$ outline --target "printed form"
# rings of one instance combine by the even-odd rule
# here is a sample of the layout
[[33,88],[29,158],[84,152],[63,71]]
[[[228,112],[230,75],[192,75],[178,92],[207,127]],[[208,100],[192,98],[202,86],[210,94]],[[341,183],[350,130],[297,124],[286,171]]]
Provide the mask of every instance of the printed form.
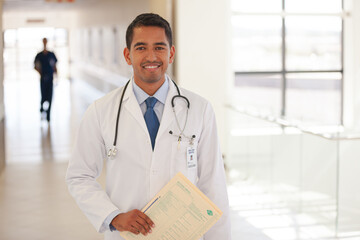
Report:
[[120,232],[120,235],[127,240],[136,240],[140,239],[151,240],[197,240],[203,236],[220,218],[222,214],[221,210],[212,202],[193,184],[180,172],[164,187],[160,191],[142,210],[145,213],[150,217],[155,224],[155,227],[151,233],[146,236],[140,234],[136,235],[129,232]]

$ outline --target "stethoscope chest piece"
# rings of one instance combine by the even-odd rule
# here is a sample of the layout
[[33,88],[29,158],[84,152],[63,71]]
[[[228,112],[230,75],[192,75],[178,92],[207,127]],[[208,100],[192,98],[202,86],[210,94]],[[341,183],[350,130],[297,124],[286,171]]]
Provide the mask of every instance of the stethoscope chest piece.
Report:
[[114,158],[116,156],[117,152],[117,149],[114,145],[113,147],[109,149],[107,154],[108,158]]

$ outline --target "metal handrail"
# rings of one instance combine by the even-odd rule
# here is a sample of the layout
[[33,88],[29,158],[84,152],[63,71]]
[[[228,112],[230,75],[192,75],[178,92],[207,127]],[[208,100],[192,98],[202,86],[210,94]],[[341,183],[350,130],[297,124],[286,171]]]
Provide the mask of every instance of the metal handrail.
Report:
[[[300,124],[295,124],[283,118],[270,115],[265,115],[261,114],[258,112],[249,111],[244,108],[235,106],[231,104],[225,104],[225,107],[235,111],[242,114],[258,119],[260,119],[271,123],[276,124],[283,128],[293,128],[297,129],[303,133],[309,134],[329,140],[335,141],[346,140],[360,140],[360,134],[360,133],[357,133],[359,136],[343,136],[343,130],[340,130],[334,133],[321,133],[310,130]],[[342,128],[344,127],[340,126],[338,127],[344,129]]]

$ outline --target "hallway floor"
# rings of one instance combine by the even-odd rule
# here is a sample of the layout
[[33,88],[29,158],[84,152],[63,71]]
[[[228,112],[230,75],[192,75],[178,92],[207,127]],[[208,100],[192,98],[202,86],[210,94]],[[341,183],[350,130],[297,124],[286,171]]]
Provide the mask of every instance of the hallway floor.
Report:
[[[45,120],[41,120],[39,109],[40,93],[37,79],[23,81],[13,81],[5,83],[5,91],[6,119],[5,123],[6,153],[6,168],[0,175],[0,240],[34,239],[39,240],[89,239],[88,240],[102,239],[102,235],[98,234],[78,208],[68,193],[64,179],[75,131],[82,115],[89,103],[93,101],[89,94],[80,96],[76,90],[80,86],[73,86],[66,80],[60,81],[55,88],[50,124]],[[99,97],[98,93],[93,93],[92,96]]]

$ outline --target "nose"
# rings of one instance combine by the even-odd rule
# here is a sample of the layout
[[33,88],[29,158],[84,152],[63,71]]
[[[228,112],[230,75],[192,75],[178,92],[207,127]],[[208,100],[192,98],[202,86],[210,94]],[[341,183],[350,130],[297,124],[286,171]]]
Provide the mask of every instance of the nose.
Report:
[[151,49],[150,48],[147,52],[146,59],[148,61],[153,62],[151,61],[156,61],[157,57],[155,50]]

